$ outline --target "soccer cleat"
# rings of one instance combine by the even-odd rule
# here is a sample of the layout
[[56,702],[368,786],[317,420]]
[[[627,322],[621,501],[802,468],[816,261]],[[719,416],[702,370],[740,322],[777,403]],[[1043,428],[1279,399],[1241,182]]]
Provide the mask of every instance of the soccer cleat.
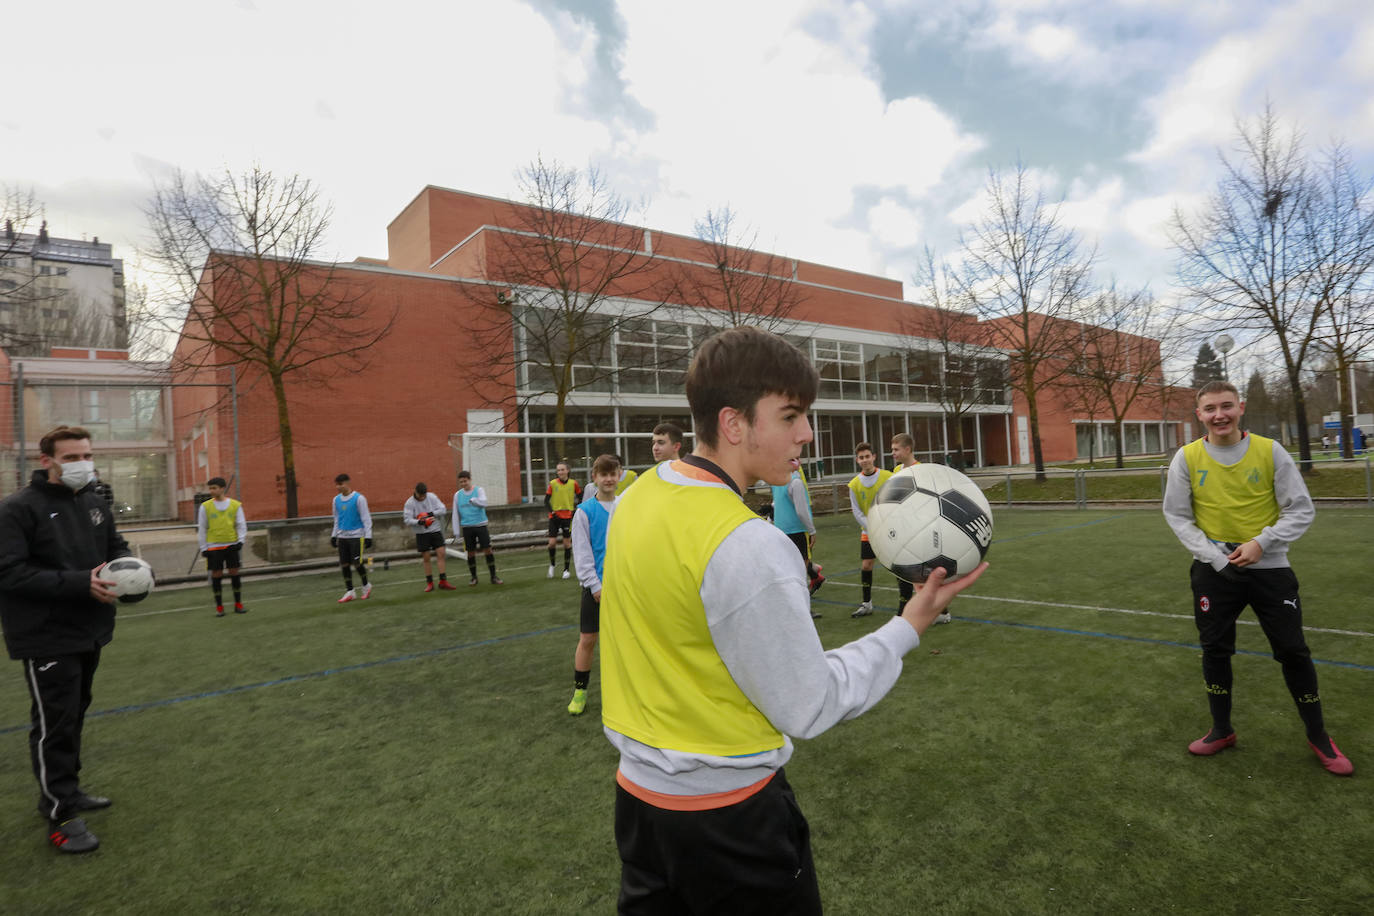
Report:
[[241,602],[236,602],[235,605],[234,612],[237,614],[243,614],[247,613],[247,610]]
[[493,575],[491,578],[491,585],[505,585],[504,580],[497,576]]
[[874,613],[874,608],[871,601],[863,601],[851,614],[851,618],[858,618],[870,615]]
[[1236,746],[1237,738],[1235,731],[1225,737],[1209,741],[1212,735],[1210,730],[1207,735],[1190,743],[1188,747],[1189,752],[1198,756],[1211,756],[1225,749]]
[[550,564],[547,571],[546,578],[550,579],[554,578],[555,572],[555,568],[553,564]]
[[576,716],[582,714],[585,710],[587,699],[587,689],[575,689],[572,699],[568,705],[567,710],[569,714]]
[[62,852],[69,853],[83,853],[93,851],[99,847],[99,839],[88,830],[83,819],[74,817],[59,824],[50,823],[48,838],[50,843]]
[[1309,741],[1309,745],[1325,769],[1335,775],[1342,776],[1348,776],[1353,774],[1353,764],[1340,750],[1333,741],[1327,738],[1335,755],[1330,757]]
[[372,585],[369,583],[362,586],[361,593],[358,597],[361,599],[368,599],[372,592]]
[[347,603],[358,599],[354,589],[349,588],[338,601],[337,603]]
[[423,590],[425,593],[429,593],[435,591],[435,586],[433,582],[427,582]]
[[818,572],[809,580],[809,591],[813,596],[817,590],[823,585],[827,578],[825,577]]
[[948,624],[952,622],[952,617],[947,611],[938,615],[937,616],[934,621],[935,624]]
[[562,575],[562,579],[566,580],[571,577],[570,571],[568,568],[564,568]]
[[225,617],[225,612],[222,605],[216,605],[215,617]]
[[471,576],[468,583],[469,587],[476,587],[479,583],[478,578],[475,576]]
[[97,810],[107,808],[112,805],[112,800],[107,797],[90,795],[80,790],[77,795],[71,798],[68,803],[71,808],[77,811]]
[[437,584],[437,587],[442,590],[456,590],[456,587],[451,584],[445,579],[441,579]]

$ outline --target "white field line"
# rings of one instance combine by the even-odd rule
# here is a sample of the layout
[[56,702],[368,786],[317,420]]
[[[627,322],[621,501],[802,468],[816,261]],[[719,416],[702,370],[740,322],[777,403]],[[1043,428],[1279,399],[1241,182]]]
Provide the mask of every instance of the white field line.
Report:
[[[1051,602],[983,595],[972,592],[965,592],[960,595],[958,600],[976,600],[1081,610],[1192,621],[1194,616],[1190,615],[1133,609]],[[1341,629],[1304,626],[1304,631],[1320,633],[1361,637],[1374,637],[1374,633]],[[1242,618],[1236,622],[1241,625],[1254,626],[1260,625],[1256,619]],[[875,586],[874,589],[897,592],[896,586]],[[859,588],[860,584],[836,581],[836,585]]]

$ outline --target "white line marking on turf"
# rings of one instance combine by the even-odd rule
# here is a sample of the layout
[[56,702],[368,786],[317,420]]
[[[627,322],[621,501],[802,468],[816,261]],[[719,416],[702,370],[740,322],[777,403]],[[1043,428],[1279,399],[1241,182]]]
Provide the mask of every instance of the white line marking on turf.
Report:
[[[965,592],[960,595],[960,599],[967,599],[1092,611],[1193,621],[1193,616],[1189,615],[1143,610],[1052,602],[982,595],[972,592]],[[1362,637],[1374,637],[1374,633],[1341,629],[1304,626],[1303,631],[1329,634]],[[1259,626],[1259,621],[1246,618],[1236,620],[1239,625]],[[875,590],[880,589],[895,592],[897,588],[890,586],[874,586]],[[852,587],[862,587],[856,584],[845,582],[837,582],[834,584]]]

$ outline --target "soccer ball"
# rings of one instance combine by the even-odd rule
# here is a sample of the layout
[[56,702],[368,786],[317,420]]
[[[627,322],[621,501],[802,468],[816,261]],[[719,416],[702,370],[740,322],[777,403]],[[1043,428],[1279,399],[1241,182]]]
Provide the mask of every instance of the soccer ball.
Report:
[[101,568],[98,578],[116,581],[114,591],[120,602],[127,603],[139,602],[148,596],[156,583],[152,567],[145,561],[138,557],[128,556],[111,561]]
[[913,583],[923,583],[934,569],[944,567],[950,580],[973,571],[986,554],[992,539],[992,516],[989,502],[978,487],[966,475],[947,467],[933,464],[918,464],[895,472],[883,486],[867,516],[869,543],[879,562],[900,578]]

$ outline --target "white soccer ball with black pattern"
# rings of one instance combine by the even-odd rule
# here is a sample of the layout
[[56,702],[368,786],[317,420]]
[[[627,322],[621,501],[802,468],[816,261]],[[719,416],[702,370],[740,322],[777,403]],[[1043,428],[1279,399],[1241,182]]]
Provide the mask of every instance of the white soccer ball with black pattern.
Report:
[[885,482],[867,516],[870,546],[879,561],[898,577],[913,583],[923,583],[934,569],[944,567],[950,580],[972,572],[985,557],[992,539],[992,514],[989,502],[975,483],[962,473],[942,465],[920,464],[897,471]]
[[155,585],[155,579],[152,567],[145,561],[138,557],[128,556],[111,561],[103,566],[99,572],[98,578],[115,581],[114,591],[120,602],[127,603],[139,602],[148,596]]

